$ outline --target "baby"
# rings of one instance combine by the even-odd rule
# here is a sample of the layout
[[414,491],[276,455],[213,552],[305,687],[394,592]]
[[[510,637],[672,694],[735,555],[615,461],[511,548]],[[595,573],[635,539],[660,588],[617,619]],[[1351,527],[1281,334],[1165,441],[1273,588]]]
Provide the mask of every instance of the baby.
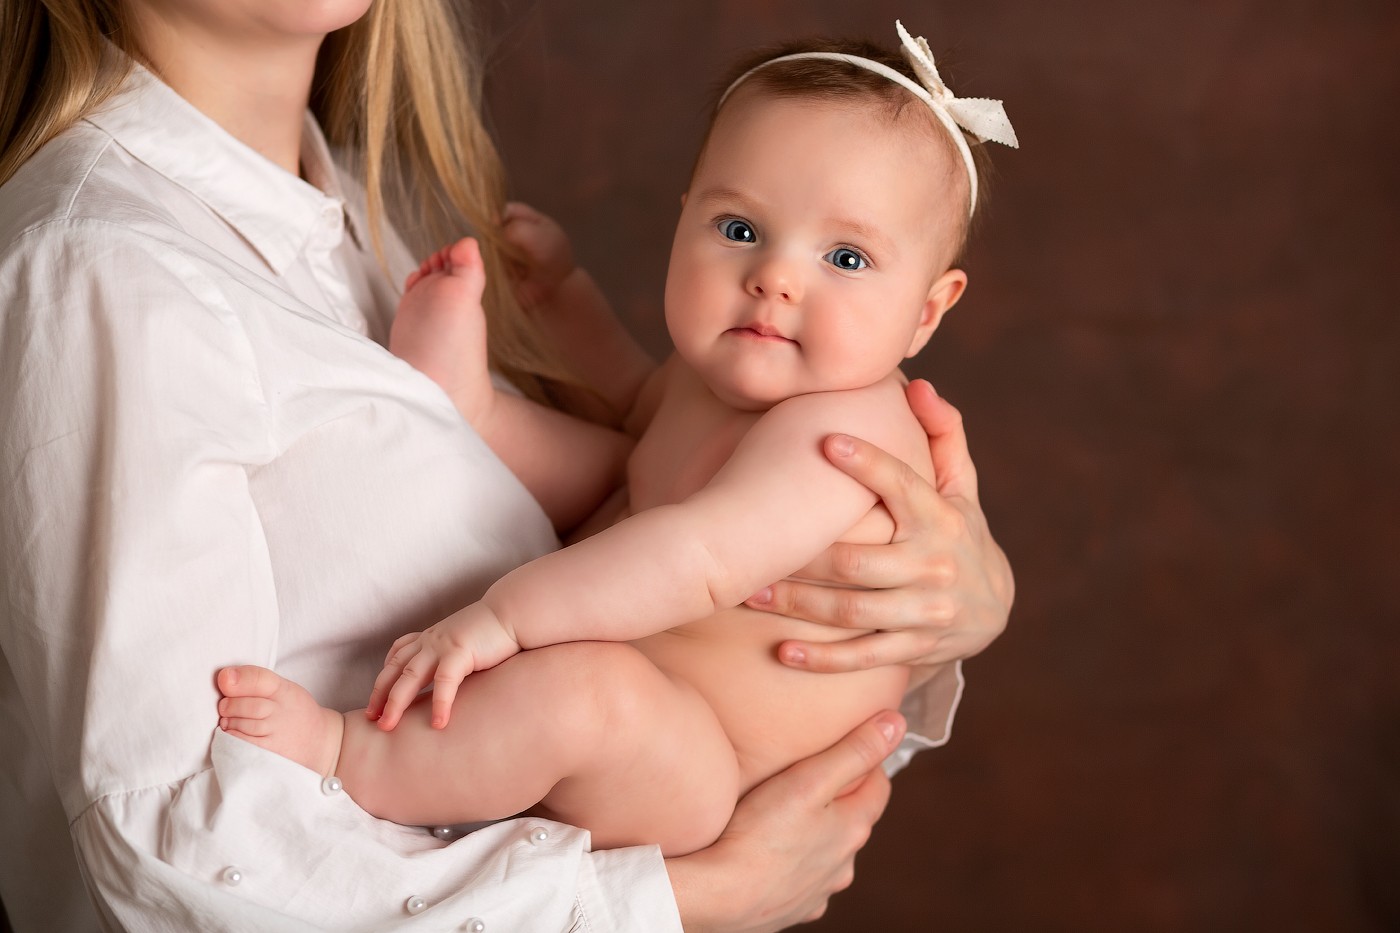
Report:
[[[744,70],[721,99],[683,201],[667,278],[664,310],[676,351],[644,387],[629,422],[645,429],[627,463],[627,503],[610,510],[601,532],[505,575],[480,601],[393,645],[364,715],[321,709],[303,689],[260,667],[228,668],[219,674],[221,727],[342,782],[346,792],[371,814],[403,823],[430,825],[504,818],[527,810],[590,829],[597,848],[658,842],[667,856],[698,850],[719,837],[739,796],[793,762],[826,748],[877,711],[898,706],[910,673],[898,665],[842,674],[799,672],[776,661],[774,647],[787,639],[834,640],[852,633],[744,608],[743,600],[770,582],[794,574],[834,541],[888,542],[894,527],[872,492],[829,464],[820,445],[832,433],[858,434],[931,477],[926,435],[907,407],[898,365],[921,349],[967,285],[957,260],[976,204],[977,169],[957,121],[981,139],[1016,142],[998,102],[957,100],[941,84],[926,45],[899,28],[907,61],[864,44],[791,47]],[[410,280],[396,327],[396,350],[438,380],[509,466],[526,457],[534,408],[499,418],[492,389],[462,363],[473,339],[460,302],[479,299],[482,274],[474,243],[463,241],[435,256]],[[545,303],[578,296],[566,240],[541,217],[513,217]],[[522,464],[523,477],[580,469],[577,463]]]

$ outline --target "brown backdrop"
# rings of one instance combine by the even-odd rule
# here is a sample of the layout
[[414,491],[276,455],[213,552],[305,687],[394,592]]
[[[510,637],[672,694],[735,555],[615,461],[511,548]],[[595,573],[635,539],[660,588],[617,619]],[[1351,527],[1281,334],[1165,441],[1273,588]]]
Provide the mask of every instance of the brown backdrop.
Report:
[[659,353],[667,346],[658,311],[670,235],[698,135],[706,90],[738,48],[817,31],[891,40],[896,16],[958,62],[958,93],[1005,98],[1023,149],[998,152],[993,211],[968,264],[973,286],[911,372],[926,376],[966,414],[989,516],[1017,571],[1019,596],[1008,634],[968,666],[970,684],[950,747],[921,757],[897,782],[893,803],[859,864],[857,881],[816,928],[829,931],[982,930],[1375,930],[1400,928],[1400,635],[1400,601],[1382,573],[1396,564],[1399,460],[1396,295],[1400,290],[1400,7],[1391,0],[1154,2],[967,0],[938,4],[804,0],[638,4],[540,0],[492,7],[492,111],[517,194],[559,217],[630,325]]
[[800,33],[862,34],[888,41],[896,16],[961,61],[959,94],[1005,98],[1024,149],[999,153],[994,211],[968,263],[974,287],[910,372],[928,377],[966,413],[990,519],[1016,566],[1019,594],[1009,633],[967,668],[971,682],[951,746],[923,756],[897,781],[892,804],[860,861],[857,882],[813,931],[1400,930],[1400,597],[1382,578],[1400,546],[1396,293],[1400,293],[1400,7],[1391,0],[957,1],[934,5],[867,0],[694,0],[673,4],[493,0],[489,6],[494,115],[518,195],[557,215],[575,234],[578,250],[632,326],[659,354],[666,346],[658,311],[672,221],[700,129],[704,91],[734,50]]

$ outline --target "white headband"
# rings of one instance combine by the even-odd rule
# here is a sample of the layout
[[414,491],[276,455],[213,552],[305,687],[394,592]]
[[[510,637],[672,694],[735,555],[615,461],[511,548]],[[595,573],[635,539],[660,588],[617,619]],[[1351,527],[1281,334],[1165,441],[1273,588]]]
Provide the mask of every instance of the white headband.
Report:
[[980,143],[990,140],[1018,149],[1018,140],[1000,101],[982,98],[957,98],[941,80],[928,44],[923,37],[913,38],[897,20],[896,26],[902,45],[901,51],[918,77],[919,83],[879,62],[853,55],[829,52],[807,52],[777,57],[761,63],[743,74],[728,87],[720,99],[720,105],[741,84],[757,71],[779,62],[807,59],[821,59],[841,61],[876,73],[902,86],[926,103],[951,135],[964,160],[970,180],[970,215],[975,208],[978,183],[974,160],[960,127],[967,129]]

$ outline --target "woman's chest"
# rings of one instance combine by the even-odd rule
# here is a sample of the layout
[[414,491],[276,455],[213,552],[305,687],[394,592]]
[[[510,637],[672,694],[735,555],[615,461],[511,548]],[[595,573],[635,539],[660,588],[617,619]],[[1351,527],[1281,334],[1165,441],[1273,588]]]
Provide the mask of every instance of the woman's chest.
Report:
[[534,500],[457,413],[437,386],[363,336],[312,315],[281,308],[247,326],[273,435],[271,460],[248,468],[249,491],[259,514],[280,610],[278,669],[309,685],[321,701],[333,706],[359,702],[388,645],[401,633],[426,626],[476,598],[502,574],[556,546],[553,530]]

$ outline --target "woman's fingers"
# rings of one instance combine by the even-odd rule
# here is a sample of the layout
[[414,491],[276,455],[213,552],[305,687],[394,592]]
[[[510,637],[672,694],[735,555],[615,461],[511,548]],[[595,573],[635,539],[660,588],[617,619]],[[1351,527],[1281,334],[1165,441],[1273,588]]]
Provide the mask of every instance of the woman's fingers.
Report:
[[894,519],[897,527],[905,527],[931,505],[926,504],[937,499],[932,486],[906,463],[867,441],[849,435],[838,434],[828,436],[824,442],[824,452],[829,461],[876,494],[882,500]]
[[944,497],[955,496],[977,501],[977,476],[970,454],[961,414],[955,407],[937,395],[931,384],[919,378],[906,386],[906,393],[911,409],[930,438],[930,451],[935,472],[937,492]]
[[855,857],[888,802],[889,783],[879,766],[904,735],[904,719],[897,713],[888,710],[866,721],[830,748],[797,763],[752,789],[738,804],[726,830],[712,848],[667,862],[682,919],[688,929],[719,929],[771,933],[822,914],[831,895],[852,883]]
[[914,663],[927,664],[957,658],[957,649],[939,633],[925,628],[913,628],[901,631],[879,632],[834,642],[785,641],[778,646],[778,659],[788,667],[822,673],[837,673],[866,670],[885,665]]
[[868,829],[877,821],[888,801],[890,787],[879,766],[903,738],[906,725],[902,715],[893,711],[883,711],[858,727],[829,749],[798,763],[789,770],[797,782],[796,793],[806,793],[810,802],[820,806],[840,799]]
[[[898,586],[907,578],[907,573],[888,589],[867,590],[824,585],[788,579],[774,583],[750,598],[745,604],[752,608],[841,628],[876,630],[898,630],[915,627],[944,628],[956,617],[960,609],[957,592],[949,586],[927,587]],[[941,580],[944,575],[940,571],[936,576]]]
[[[944,484],[938,469],[938,457],[959,477],[950,489],[966,490],[969,484],[975,501],[976,478],[967,455],[966,440],[961,428],[961,416],[945,402],[933,395],[935,427],[947,433],[936,436],[930,435],[930,451],[935,457],[935,473],[938,489],[906,463],[875,445],[849,435],[831,435],[825,440],[824,451],[831,462],[877,495],[895,522],[894,543],[928,537],[927,532],[947,538],[959,538],[966,530],[967,518],[942,492]],[[948,411],[955,423],[948,423]],[[932,389],[925,383],[928,393],[932,396]],[[871,585],[860,579],[861,585]]]
[[[834,543],[791,577],[790,582],[814,581],[851,587],[882,588],[908,586],[913,578],[926,585],[952,587],[958,580],[958,564],[952,551],[939,552],[930,547],[930,540],[955,540],[966,531],[967,520],[951,509],[949,514],[941,515],[936,523],[914,522],[896,530],[894,542],[887,544]],[[917,572],[911,578],[911,567]]]
[[[904,718],[897,712],[886,710],[866,721],[829,748],[795,764],[768,782],[782,785],[782,793],[793,795],[813,806],[822,806],[858,791],[864,782],[898,744],[905,730]],[[868,814],[871,825],[883,809],[884,801],[876,799],[867,802],[877,806]]]
[[898,540],[891,544],[859,544],[843,542],[834,543],[792,576],[801,580],[815,580],[842,585],[878,588],[903,585],[908,582],[908,563],[911,558],[905,541]]

